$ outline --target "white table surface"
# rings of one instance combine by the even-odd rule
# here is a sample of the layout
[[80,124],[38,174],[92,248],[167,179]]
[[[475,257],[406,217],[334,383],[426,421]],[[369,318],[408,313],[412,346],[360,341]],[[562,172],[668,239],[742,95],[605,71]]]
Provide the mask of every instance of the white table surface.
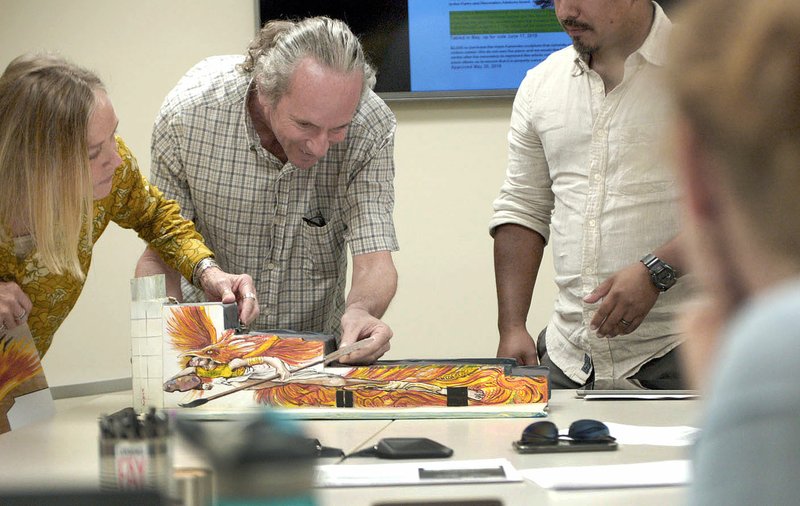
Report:
[[[409,436],[428,437],[454,449],[453,460],[506,458],[518,469],[563,466],[581,466],[645,462],[687,458],[690,448],[640,445],[622,445],[617,451],[580,453],[519,455],[512,448],[511,443],[533,419],[510,418],[504,419],[366,420],[319,420],[298,422],[309,437],[317,437],[324,445],[340,448],[349,453],[375,444],[380,438]],[[57,412],[53,419],[0,435],[0,489],[80,487],[96,488],[98,484],[98,417],[131,405],[131,392],[100,395],[56,401]],[[684,492],[683,487],[663,487],[576,492],[546,491],[530,481],[519,483],[486,485],[429,485],[414,487],[381,487],[326,489],[318,490],[316,496],[321,506],[367,506],[382,502],[421,500],[457,500],[481,498],[501,499],[503,505],[629,504],[670,505],[681,503]],[[606,400],[586,401],[575,398],[574,391],[553,391],[548,419],[563,429],[579,418],[592,418],[607,422],[653,426],[696,425],[700,407],[698,400]],[[197,465],[193,453],[180,449],[175,452],[175,465],[181,467]],[[348,458],[341,464],[375,464],[388,462],[372,458]],[[322,463],[335,463],[337,460],[325,459]]]
[[[581,466],[623,464],[689,458],[689,447],[677,447],[638,445],[621,446],[617,451],[550,454],[517,454],[510,445],[533,419],[511,419],[396,420],[364,446],[374,445],[382,437],[428,437],[454,449],[453,459],[461,460],[495,458],[506,458],[518,469],[525,469],[564,466]],[[642,504],[671,506],[681,504],[685,491],[684,487],[660,487],[633,489],[576,491],[547,491],[530,482],[524,483],[403,487],[372,487],[368,489],[327,489],[318,496],[324,506],[344,504],[351,506],[366,506],[374,504],[377,498],[386,498],[395,501],[429,500],[500,499],[504,505],[596,505]],[[698,400],[598,400],[586,401],[575,398],[574,391],[554,391],[547,418],[561,428],[568,428],[570,423],[580,418],[592,418],[607,422],[647,426],[695,426],[700,405]],[[358,458],[345,461],[354,464],[379,464],[387,461],[374,458]]]

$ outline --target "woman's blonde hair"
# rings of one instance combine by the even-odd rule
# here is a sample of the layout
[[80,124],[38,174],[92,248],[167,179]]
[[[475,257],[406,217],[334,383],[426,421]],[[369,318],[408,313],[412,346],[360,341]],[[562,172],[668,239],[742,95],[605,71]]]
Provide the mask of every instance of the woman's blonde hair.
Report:
[[758,230],[759,237],[753,240],[766,240],[770,247],[791,258],[800,259],[800,80],[800,3],[796,0],[691,0],[678,16],[671,51],[671,68],[669,74],[679,113],[693,126],[704,146],[717,161],[737,200]]
[[82,234],[88,241],[92,240],[93,187],[88,155],[88,124],[95,105],[95,91],[104,87],[95,74],[52,54],[22,55],[13,60],[0,78],[0,200],[0,219],[3,225],[1,238],[8,240],[13,228],[31,235],[40,261],[50,271],[57,274],[69,273],[80,279],[84,276],[79,260],[78,252]]

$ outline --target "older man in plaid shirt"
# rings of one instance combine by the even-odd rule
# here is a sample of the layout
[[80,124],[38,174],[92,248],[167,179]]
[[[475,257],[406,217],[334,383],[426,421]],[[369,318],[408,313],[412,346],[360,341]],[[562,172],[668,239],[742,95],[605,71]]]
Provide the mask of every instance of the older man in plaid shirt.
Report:
[[[151,180],[167,195],[177,200],[187,218],[193,219],[224,271],[245,272],[253,276],[258,292],[260,315],[255,324],[258,328],[321,332],[339,336],[341,346],[373,335],[376,343],[341,360],[353,363],[370,363],[388,351],[392,330],[380,319],[396,292],[397,274],[390,253],[398,249],[392,216],[394,201],[394,135],[397,122],[389,108],[371,90],[376,74],[365,60],[360,43],[344,23],[326,18],[310,18],[298,22],[268,21],[250,46],[246,56],[222,56],[205,59],[189,71],[165,99],[153,131]],[[166,267],[155,252],[147,249],[137,265],[137,276],[166,272],[170,295],[193,301],[192,286]],[[351,288],[345,300],[348,243],[354,260]],[[211,263],[200,268],[219,268]]]

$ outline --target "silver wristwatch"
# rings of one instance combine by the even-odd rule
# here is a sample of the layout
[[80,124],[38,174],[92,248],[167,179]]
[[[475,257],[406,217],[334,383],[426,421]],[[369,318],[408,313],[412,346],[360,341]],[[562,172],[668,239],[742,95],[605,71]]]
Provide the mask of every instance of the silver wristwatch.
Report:
[[207,269],[213,267],[220,268],[216,261],[210,257],[206,257],[198,262],[195,266],[192,273],[192,284],[199,289],[204,290],[200,282],[203,272]]
[[659,291],[664,292],[670,288],[676,283],[678,276],[678,272],[671,266],[651,253],[641,259],[641,261],[649,271],[652,282]]

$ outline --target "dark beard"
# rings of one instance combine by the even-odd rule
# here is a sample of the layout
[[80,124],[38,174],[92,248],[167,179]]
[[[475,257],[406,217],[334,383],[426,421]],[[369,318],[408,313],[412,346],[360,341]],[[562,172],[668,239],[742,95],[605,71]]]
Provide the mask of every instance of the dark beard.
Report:
[[[577,39],[571,37],[573,42],[573,46],[579,54],[586,55],[591,55],[599,49],[594,46],[587,46]],[[574,28],[580,28],[588,30],[591,30],[591,26],[587,24],[578,22],[572,19],[567,19],[563,20],[559,20],[563,28],[573,27]]]
[[582,55],[591,56],[595,52],[596,52],[598,48],[594,46],[588,46],[577,40],[573,38],[573,46],[578,53]]

